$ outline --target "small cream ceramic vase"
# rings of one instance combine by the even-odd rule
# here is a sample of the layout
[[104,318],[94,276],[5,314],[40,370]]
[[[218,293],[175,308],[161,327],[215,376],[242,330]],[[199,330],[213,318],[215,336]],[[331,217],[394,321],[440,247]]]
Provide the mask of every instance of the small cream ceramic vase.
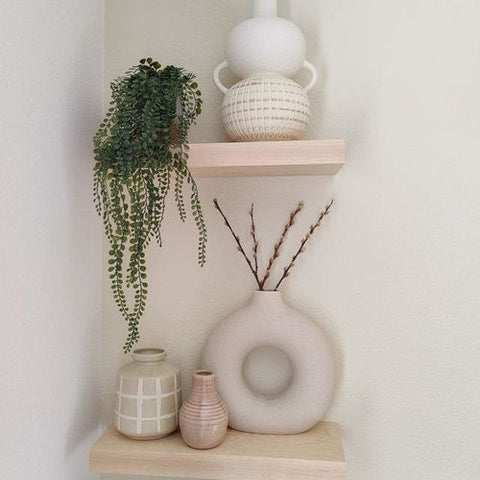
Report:
[[218,395],[215,384],[214,373],[204,370],[199,370],[193,374],[192,389],[190,398],[184,402],[180,411],[180,429],[182,437],[187,445],[193,448],[200,449],[208,449],[218,446],[224,439],[226,434],[228,423],[228,413],[224,403]]
[[163,349],[150,348],[135,350],[132,354],[133,362],[120,369],[117,378],[116,393],[115,426],[118,431],[130,438],[138,440],[149,440],[165,437],[177,429],[179,411],[181,404],[181,387],[180,370],[175,366],[165,362],[166,353]]

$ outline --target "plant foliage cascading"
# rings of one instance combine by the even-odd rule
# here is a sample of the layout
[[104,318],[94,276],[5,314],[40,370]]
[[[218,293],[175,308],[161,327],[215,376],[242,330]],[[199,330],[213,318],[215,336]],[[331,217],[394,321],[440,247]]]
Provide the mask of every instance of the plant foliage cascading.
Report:
[[[161,227],[165,209],[165,198],[172,187],[180,218],[184,222],[187,216],[183,192],[185,182],[191,186],[190,206],[199,233],[198,260],[203,267],[206,259],[206,228],[199,199],[197,186],[187,166],[188,152],[187,135],[189,128],[201,112],[202,100],[194,75],[172,65],[162,68],[159,63],[150,58],[144,59],[111,84],[112,98],[109,109],[94,138],[94,200],[96,208],[103,221],[106,235],[110,244],[108,256],[108,270],[114,299],[123,317],[128,322],[128,335],[123,350],[128,353],[139,338],[139,321],[145,310],[148,286],[145,249],[153,238],[161,246]],[[128,263],[124,269],[124,256],[128,256]],[[132,290],[132,298],[127,297],[128,288]]]

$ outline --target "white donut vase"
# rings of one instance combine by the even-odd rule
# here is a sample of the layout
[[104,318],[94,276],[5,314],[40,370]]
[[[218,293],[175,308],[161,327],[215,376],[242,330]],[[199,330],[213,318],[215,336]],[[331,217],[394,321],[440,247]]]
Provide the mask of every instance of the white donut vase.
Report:
[[[203,367],[215,373],[218,389],[228,408],[230,421],[229,425],[234,429],[251,433],[274,434],[295,434],[303,432],[314,426],[324,415],[331,401],[334,389],[334,365],[331,350],[323,333],[318,325],[299,311],[288,306],[284,303],[279,292],[265,292],[255,292],[251,303],[221,321],[215,328],[208,339],[203,356]],[[290,359],[292,378],[284,390],[274,395],[264,395],[247,383],[244,374],[244,363],[250,352],[264,346],[273,347],[282,351]]]

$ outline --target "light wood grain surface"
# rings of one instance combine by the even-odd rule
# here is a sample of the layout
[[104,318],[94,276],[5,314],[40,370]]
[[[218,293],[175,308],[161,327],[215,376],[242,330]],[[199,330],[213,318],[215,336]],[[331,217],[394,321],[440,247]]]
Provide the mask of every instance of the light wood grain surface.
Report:
[[178,432],[166,438],[153,441],[139,441],[131,440],[118,433],[112,428],[106,431],[93,447],[90,454],[90,470],[97,472],[106,473],[179,477],[218,480],[341,480],[345,477],[345,464],[337,424],[329,422],[321,422],[311,430],[299,435],[258,435],[229,430],[226,439],[220,446],[210,450],[194,450],[185,445]]
[[304,140],[300,141],[260,142],[200,143],[190,145],[189,167],[193,175],[199,177],[261,176],[304,175],[333,175],[343,166],[345,158],[345,144],[343,140]]

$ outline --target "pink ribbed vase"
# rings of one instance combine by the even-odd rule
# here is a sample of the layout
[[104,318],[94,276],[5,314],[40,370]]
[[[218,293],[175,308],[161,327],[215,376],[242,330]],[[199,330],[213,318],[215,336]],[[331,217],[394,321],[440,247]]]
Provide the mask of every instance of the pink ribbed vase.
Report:
[[216,389],[214,375],[211,371],[199,370],[194,373],[190,398],[184,402],[181,408],[179,421],[180,425],[181,434],[186,444],[193,448],[200,449],[208,449],[218,446],[223,440],[226,434],[228,423],[228,413],[225,405],[219,396]]

